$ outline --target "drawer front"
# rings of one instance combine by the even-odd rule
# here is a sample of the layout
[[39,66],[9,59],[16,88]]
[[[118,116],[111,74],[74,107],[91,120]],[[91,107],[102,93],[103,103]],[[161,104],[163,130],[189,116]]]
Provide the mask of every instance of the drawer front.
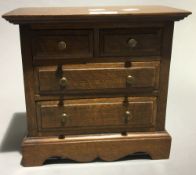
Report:
[[161,33],[162,33],[160,28],[133,28],[129,29],[105,29],[100,31],[100,52],[101,56],[135,56],[156,55],[160,55],[161,43]]
[[111,98],[89,99],[67,100],[60,104],[59,105],[59,101],[45,101],[37,103],[37,111],[39,127],[39,131],[50,131],[54,130],[55,132],[58,130],[75,130],[79,129],[82,135],[83,128],[97,128],[112,127],[119,128],[117,127],[126,128],[142,128],[153,127],[155,123],[156,109],[156,97],[129,97],[127,102],[125,104],[124,98],[117,97],[119,98]]
[[131,67],[125,68],[123,63],[105,63],[89,64],[65,65],[60,68],[56,66],[46,67],[37,67],[38,87],[38,91],[41,93],[67,93],[76,91],[103,90],[108,90],[112,89],[113,90],[137,88],[158,88],[159,76],[159,62],[132,62]]
[[92,57],[93,55],[93,35],[92,31],[88,30],[59,30],[55,31],[47,31],[35,32],[34,36],[33,37],[33,43],[32,41],[33,47],[33,51],[34,59],[56,59],[77,58],[85,58]]

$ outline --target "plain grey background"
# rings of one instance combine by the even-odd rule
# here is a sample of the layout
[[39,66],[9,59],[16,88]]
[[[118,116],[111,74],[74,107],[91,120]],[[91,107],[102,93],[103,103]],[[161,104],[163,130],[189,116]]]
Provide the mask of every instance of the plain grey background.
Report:
[[166,128],[173,137],[170,160],[127,160],[115,162],[100,162],[77,164],[79,163],[56,164],[39,167],[29,168],[25,168],[20,165],[21,158],[20,149],[20,143],[26,131],[25,114],[25,104],[23,84],[22,69],[18,26],[10,24],[0,17],[0,144],[0,173],[3,175],[22,175],[31,174],[35,175],[64,174],[81,174],[90,175],[103,174],[124,175],[128,174],[147,175],[182,175],[187,174],[192,175],[196,175],[196,84],[196,49],[195,45],[196,39],[196,0],[164,0],[160,1],[156,0],[38,0],[0,0],[0,15],[15,8],[21,7],[50,6],[96,6],[119,5],[165,5],[189,10],[194,13],[184,20],[176,23],[175,26],[172,56],[167,108]]

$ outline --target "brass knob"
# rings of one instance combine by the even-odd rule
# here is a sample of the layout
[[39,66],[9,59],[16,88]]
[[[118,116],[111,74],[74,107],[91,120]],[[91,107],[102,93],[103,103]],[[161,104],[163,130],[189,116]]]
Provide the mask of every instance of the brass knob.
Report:
[[131,117],[133,117],[131,112],[127,110],[125,113],[125,123],[128,123],[129,120],[133,118]]
[[128,75],[127,78],[127,84],[132,84],[134,81],[134,77],[132,75]]
[[58,46],[59,50],[65,50],[67,46],[66,42],[64,41],[60,41],[59,43],[58,41]]
[[138,41],[132,38],[128,40],[128,46],[131,48],[135,48],[137,46],[138,42]]
[[68,121],[69,119],[69,117],[66,113],[62,113],[61,118],[61,123],[63,127]]
[[62,77],[59,81],[60,86],[61,88],[65,88],[68,84],[68,81],[66,77]]

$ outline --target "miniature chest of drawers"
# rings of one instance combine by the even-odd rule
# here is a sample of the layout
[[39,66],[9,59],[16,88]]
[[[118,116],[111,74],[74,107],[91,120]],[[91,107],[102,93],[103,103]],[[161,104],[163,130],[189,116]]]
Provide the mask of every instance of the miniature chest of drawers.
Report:
[[165,117],[171,52],[174,21],[180,20],[189,15],[190,12],[173,8],[158,6],[136,6],[130,7],[78,8],[22,8],[6,13],[3,17],[12,23],[20,25],[21,44],[24,78],[28,129],[28,134],[24,139],[22,145],[22,165],[27,166],[42,165],[46,159],[54,156],[71,159],[81,162],[88,162],[98,158],[108,161],[113,161],[133,153],[142,152],[148,153],[154,159],[163,159],[169,157],[171,138],[165,129]]

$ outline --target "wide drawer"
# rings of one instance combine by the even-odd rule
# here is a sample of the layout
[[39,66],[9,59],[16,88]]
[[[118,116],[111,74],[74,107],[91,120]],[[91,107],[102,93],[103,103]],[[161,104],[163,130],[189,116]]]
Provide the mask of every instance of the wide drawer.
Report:
[[37,88],[39,93],[65,93],[81,91],[106,90],[115,90],[137,88],[153,88],[157,89],[159,82],[159,64],[158,60],[153,62],[132,62],[130,67],[125,67],[124,63],[89,63],[85,64],[65,65],[61,66],[63,67],[53,66],[39,67],[36,69],[37,75]]
[[48,31],[50,30],[43,30],[45,31],[34,32],[33,38],[32,41],[33,49],[33,53],[34,59],[57,59],[76,58],[85,58],[92,57],[93,55],[93,32],[90,30],[54,30]]
[[135,56],[156,55],[160,55],[162,33],[160,28],[132,28],[128,29],[104,29],[100,31],[100,55],[103,56]]
[[[88,99],[66,100],[60,103],[57,101],[47,101],[37,102],[37,115],[39,126],[39,131],[53,131],[55,132],[59,130],[70,130],[68,131],[80,130],[80,134],[82,134],[84,128],[84,132],[92,132],[93,130],[85,130],[87,129],[94,128],[94,130],[103,128],[116,128],[127,129],[134,130],[134,128],[150,128],[154,127],[155,123],[156,109],[156,97],[128,97],[125,101],[125,98],[117,97],[119,98],[110,98]],[[104,129],[101,131],[105,131]]]

